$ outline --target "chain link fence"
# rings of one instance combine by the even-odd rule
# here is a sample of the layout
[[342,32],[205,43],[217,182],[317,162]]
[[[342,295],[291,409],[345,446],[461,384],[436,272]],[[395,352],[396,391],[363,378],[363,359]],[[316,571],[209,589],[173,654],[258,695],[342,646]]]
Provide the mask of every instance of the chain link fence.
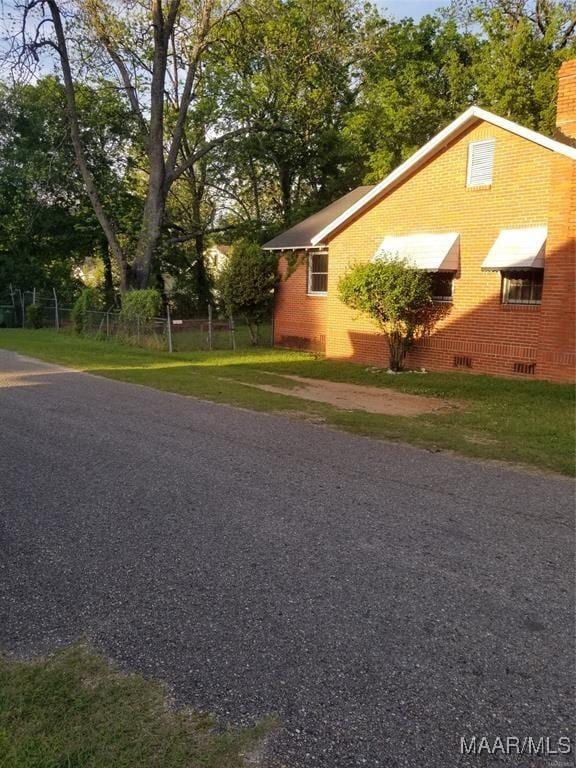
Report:
[[[169,303],[166,308],[166,316],[151,319],[138,318],[127,319],[116,306],[104,311],[83,311],[82,335],[102,339],[113,339],[122,343],[154,349],[178,352],[188,352],[206,350],[246,349],[254,345],[254,328],[250,329],[247,323],[232,317],[220,317],[213,306],[209,306],[207,315],[181,316],[181,311],[173,318]],[[30,327],[28,307],[34,305],[39,308],[35,313],[35,323],[33,327],[51,329],[63,333],[72,333],[76,331],[72,307],[61,306],[55,291],[51,294],[11,288],[8,295],[0,296],[0,328]],[[261,347],[273,347],[273,324],[271,319],[260,324],[256,330],[256,344]]]
[[27,311],[29,307],[34,305],[40,307],[41,321],[49,327],[58,329],[58,297],[56,291],[46,292],[40,292],[35,289],[25,290],[14,288],[10,285],[8,290],[0,293],[0,328],[11,328],[26,327],[27,321]]

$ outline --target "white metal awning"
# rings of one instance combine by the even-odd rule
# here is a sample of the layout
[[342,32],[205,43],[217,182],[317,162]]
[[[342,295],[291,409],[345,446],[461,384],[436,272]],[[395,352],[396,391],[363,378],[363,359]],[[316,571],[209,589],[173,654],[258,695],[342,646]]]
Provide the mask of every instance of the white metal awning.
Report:
[[459,266],[459,233],[451,233],[436,234],[428,233],[419,233],[405,236],[388,236],[384,238],[374,256],[372,261],[385,260],[404,260],[414,267],[428,271],[457,271]]
[[544,267],[544,255],[547,233],[547,227],[534,227],[523,229],[513,229],[501,230],[482,265],[482,269],[491,271],[523,269],[535,269]]

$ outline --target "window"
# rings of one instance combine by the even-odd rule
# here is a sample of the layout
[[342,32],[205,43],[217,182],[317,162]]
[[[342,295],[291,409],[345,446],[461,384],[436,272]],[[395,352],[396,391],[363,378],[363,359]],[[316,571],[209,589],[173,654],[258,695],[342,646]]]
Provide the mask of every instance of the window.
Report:
[[453,298],[453,282],[454,274],[451,272],[436,272],[431,274],[432,292],[432,297],[434,301],[443,302],[452,302]]
[[494,139],[485,141],[473,142],[469,144],[468,151],[467,187],[472,188],[490,186],[492,183],[495,143]]
[[533,270],[515,271],[502,271],[502,304],[541,304],[543,280],[543,269],[531,269]]
[[308,294],[324,295],[327,293],[328,283],[328,252],[311,252],[308,258]]

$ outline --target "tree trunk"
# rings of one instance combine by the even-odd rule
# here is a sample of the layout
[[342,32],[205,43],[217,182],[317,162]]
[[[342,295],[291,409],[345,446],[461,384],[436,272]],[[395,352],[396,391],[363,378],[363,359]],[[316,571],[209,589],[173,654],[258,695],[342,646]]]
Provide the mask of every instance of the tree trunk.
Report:
[[262,220],[260,202],[260,196],[257,175],[253,157],[251,154],[249,158],[250,178],[252,189],[254,207],[255,221],[257,230],[260,234]]
[[143,220],[134,261],[132,266],[129,287],[136,289],[145,289],[148,285],[152,263],[160,241],[165,208],[165,200],[162,187],[164,183],[158,180],[158,176],[162,177],[164,170],[154,172],[150,174],[149,188],[144,211]]
[[165,85],[171,27],[166,29],[161,0],[152,0],[152,22],[154,38],[154,50],[150,96],[150,124],[148,153],[150,165],[148,188],[142,223],[131,275],[131,287],[139,289],[147,288],[152,263],[160,238],[167,196],[166,169],[164,153],[164,113]]
[[259,325],[257,322],[251,321],[247,319],[247,325],[250,337],[251,345],[254,346],[258,346],[259,342]]
[[100,250],[104,268],[104,295],[107,309],[115,303],[115,293],[113,279],[112,264],[110,256],[109,245],[106,239],[103,238],[101,242],[101,246]]
[[284,224],[288,225],[291,223],[292,215],[292,175],[290,170],[285,166],[279,166],[279,179],[282,204],[282,215]]
[[[206,222],[202,207],[206,191],[206,164],[204,158],[188,168],[184,177],[189,189],[191,200],[190,208],[192,229],[195,233],[194,240],[194,261],[193,266],[196,284],[198,313],[203,316],[207,316],[209,303],[213,300],[208,272],[206,268],[205,253],[205,237],[204,233]],[[183,145],[185,157],[189,156],[190,152],[187,141]],[[201,136],[205,138],[203,130]]]
[[389,356],[389,371],[398,372],[402,370],[406,351],[405,339],[400,332],[391,332],[388,334]]
[[194,268],[198,300],[198,311],[203,316],[207,315],[208,310],[208,306],[212,301],[209,278],[206,268],[204,250],[205,252],[205,242],[203,234],[197,234],[195,238],[195,259]]

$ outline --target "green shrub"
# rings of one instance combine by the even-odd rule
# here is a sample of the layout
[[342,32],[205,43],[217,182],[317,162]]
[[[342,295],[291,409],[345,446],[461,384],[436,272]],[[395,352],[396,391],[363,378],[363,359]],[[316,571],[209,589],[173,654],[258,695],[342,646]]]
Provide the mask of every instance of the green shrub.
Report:
[[252,344],[257,346],[259,327],[263,321],[267,320],[271,312],[277,280],[277,257],[272,253],[263,252],[258,244],[245,240],[236,243],[223,271],[219,278],[217,287],[226,311],[245,319],[249,330]]
[[377,322],[387,338],[389,349],[389,366],[392,371],[401,370],[407,350],[434,320],[434,309],[430,276],[424,271],[414,268],[401,260],[382,260],[356,266],[340,279],[338,288],[340,299],[348,306],[366,313]]
[[91,312],[98,312],[104,309],[100,292],[95,288],[87,288],[83,289],[73,307],[71,317],[76,333],[81,334],[89,330],[91,326]]
[[146,289],[144,290],[133,290],[123,295],[122,300],[122,307],[120,315],[121,320],[126,321],[131,321],[140,318],[140,320],[148,321],[158,316],[161,310],[162,302],[160,293],[154,289]]
[[26,307],[25,320],[26,327],[35,329],[39,329],[43,327],[43,314],[42,307],[37,304],[31,304]]

